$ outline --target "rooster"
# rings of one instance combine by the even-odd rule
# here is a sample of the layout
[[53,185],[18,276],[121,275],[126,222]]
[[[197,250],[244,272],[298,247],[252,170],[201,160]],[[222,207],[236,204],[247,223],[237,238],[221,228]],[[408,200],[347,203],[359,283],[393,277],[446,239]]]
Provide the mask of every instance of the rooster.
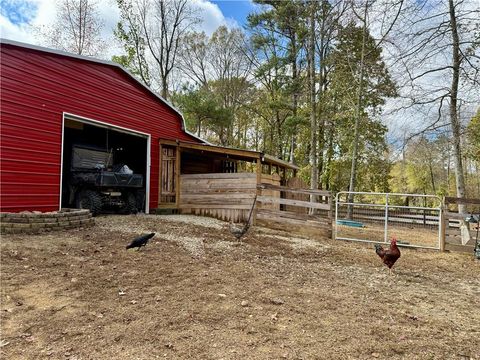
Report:
[[397,240],[394,236],[391,241],[391,244],[389,249],[385,249],[379,244],[375,244],[375,249],[378,256],[382,259],[384,264],[389,267],[390,274],[391,276],[392,272],[392,268],[397,260],[400,258],[401,254],[399,249],[397,246]]

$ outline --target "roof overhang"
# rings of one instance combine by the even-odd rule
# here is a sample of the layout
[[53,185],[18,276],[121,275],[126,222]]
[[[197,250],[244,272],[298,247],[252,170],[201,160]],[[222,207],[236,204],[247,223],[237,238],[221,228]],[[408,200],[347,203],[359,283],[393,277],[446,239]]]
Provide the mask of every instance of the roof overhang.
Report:
[[160,140],[161,143],[180,147],[180,149],[189,150],[196,152],[208,153],[226,156],[230,158],[244,161],[255,162],[259,160],[264,164],[272,165],[293,170],[299,170],[299,167],[294,164],[277,158],[273,156],[256,151],[228,147],[218,146],[210,144],[202,144],[179,141]]

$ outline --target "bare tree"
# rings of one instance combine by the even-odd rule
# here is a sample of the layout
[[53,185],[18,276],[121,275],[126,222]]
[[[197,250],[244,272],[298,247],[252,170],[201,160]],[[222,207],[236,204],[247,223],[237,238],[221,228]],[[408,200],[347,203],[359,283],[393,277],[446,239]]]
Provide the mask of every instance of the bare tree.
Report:
[[116,0],[121,13],[121,18],[114,30],[114,34],[124,48],[126,55],[115,56],[111,59],[126,67],[144,83],[148,86],[151,86],[150,72],[149,74],[150,69],[146,58],[145,39],[142,32],[142,27],[139,20],[138,12],[134,6],[132,0]]
[[147,46],[158,70],[160,77],[161,94],[166,100],[169,96],[169,78],[173,70],[177,65],[177,57],[179,53],[180,45],[183,38],[186,34],[199,20],[192,2],[188,0],[139,0],[139,8],[140,20]]
[[[403,6],[403,0],[390,4],[395,11],[395,15],[387,27],[384,26],[384,21],[382,20],[381,28],[384,32],[379,39],[375,41],[375,46],[370,50],[366,50],[366,43],[369,32],[369,27],[372,26],[369,16],[369,12],[375,4],[376,0],[365,0],[361,6],[361,13],[357,12],[355,2],[352,3],[352,10],[357,20],[361,23],[362,29],[361,49],[358,80],[358,89],[356,103],[354,127],[354,137],[352,151],[349,191],[348,202],[353,203],[354,197],[354,193],[356,187],[357,165],[357,157],[359,142],[359,128],[362,115],[363,103],[366,96],[366,88],[364,80],[365,72],[365,61],[369,55],[380,47],[387,37],[397,20]],[[353,209],[351,205],[348,208],[348,217],[351,218]]]
[[[480,9],[477,2],[468,0],[463,1],[441,0],[433,4],[425,0],[416,3],[403,21],[406,28],[399,34],[405,40],[403,44],[398,44],[398,58],[404,65],[404,72],[409,78],[408,88],[404,90],[404,96],[410,102],[406,106],[420,107],[431,107],[438,115],[425,121],[421,130],[414,134],[410,138],[447,125],[451,128],[456,185],[456,195],[464,198],[466,194],[462,148],[462,123],[460,111],[460,104],[474,108],[480,100],[480,94],[478,90],[480,85],[480,55],[479,51],[480,41],[479,31],[480,27]],[[464,206],[459,204],[459,212],[465,212]],[[441,121],[445,118],[449,119],[445,124]],[[448,112],[443,110],[448,104]]]
[[313,1],[309,3],[309,19],[308,50],[308,67],[310,100],[309,98],[310,106],[310,160],[311,172],[310,185],[311,189],[317,189],[318,187],[317,138],[317,112],[316,107],[317,103],[316,94],[316,53],[315,49],[316,41],[316,33],[315,29],[316,19],[317,3]]
[[47,26],[37,29],[37,34],[46,45],[61,50],[75,53],[81,55],[94,56],[98,56],[101,51],[105,49],[106,43],[100,38],[100,33],[103,26],[103,22],[98,13],[97,8],[97,2],[93,0],[57,0],[57,15],[55,21],[51,26]]
[[209,48],[208,44],[209,40],[207,36],[204,32],[201,33],[193,32],[186,35],[183,40],[181,46],[179,60],[180,69],[192,82],[201,87],[206,87],[210,78],[210,63]]

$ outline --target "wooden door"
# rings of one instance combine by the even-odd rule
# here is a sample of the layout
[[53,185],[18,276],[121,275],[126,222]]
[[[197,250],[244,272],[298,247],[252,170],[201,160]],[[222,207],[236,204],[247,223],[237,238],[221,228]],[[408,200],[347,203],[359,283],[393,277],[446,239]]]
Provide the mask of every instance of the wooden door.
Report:
[[176,147],[161,145],[161,156],[160,197],[159,197],[161,205],[166,205],[170,204],[174,205],[176,202],[176,191],[177,187],[176,178]]

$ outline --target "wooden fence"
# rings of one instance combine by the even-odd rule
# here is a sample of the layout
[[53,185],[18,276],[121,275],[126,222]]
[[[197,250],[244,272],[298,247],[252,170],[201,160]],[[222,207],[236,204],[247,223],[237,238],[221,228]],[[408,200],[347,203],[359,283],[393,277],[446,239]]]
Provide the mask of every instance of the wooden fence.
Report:
[[246,222],[255,197],[257,180],[255,173],[214,173],[208,174],[180,175],[180,189],[179,208],[183,214],[191,214],[214,217],[225,221],[242,222]]
[[[331,238],[332,232],[332,197],[330,192],[326,191],[294,188],[263,183],[256,187],[260,190],[260,194],[257,198],[257,202],[260,203],[256,215],[256,223],[260,225],[316,237],[326,237]],[[308,195],[309,200],[302,200],[292,199],[293,195],[300,195]],[[269,194],[273,191],[281,196],[273,196]],[[301,210],[292,212],[292,208]]]
[[330,192],[280,186],[280,178],[277,174],[269,175],[262,174],[260,178],[261,184],[257,185],[257,173],[217,173],[211,174],[180,175],[180,184],[179,208],[182,213],[215,217],[221,220],[246,223],[256,194],[257,200],[254,210],[253,220],[255,224],[296,232],[300,234],[318,237],[331,237],[332,229],[332,198]]
[[[441,232],[442,236],[442,250],[469,252],[473,252],[477,235],[477,230],[478,224],[467,223],[465,220],[470,215],[480,216],[480,199],[473,199],[449,197],[445,197],[444,202],[444,207]],[[467,207],[467,213],[462,214],[452,211],[452,208],[456,208],[460,203]]]

